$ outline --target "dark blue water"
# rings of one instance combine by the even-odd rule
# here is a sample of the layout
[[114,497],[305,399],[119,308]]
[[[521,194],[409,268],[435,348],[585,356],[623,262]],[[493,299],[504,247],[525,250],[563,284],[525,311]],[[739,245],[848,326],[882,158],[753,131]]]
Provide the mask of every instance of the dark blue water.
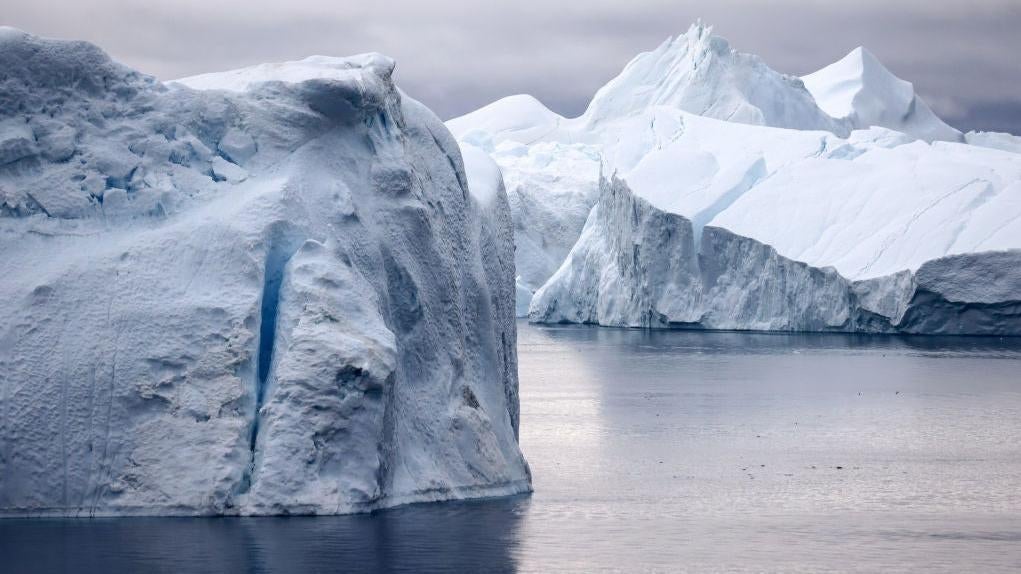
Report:
[[41,572],[114,573],[125,572],[223,572],[409,572],[480,571],[511,572],[516,569],[515,555],[522,513],[527,512],[529,501],[518,498],[485,502],[411,506],[370,515],[342,517],[250,518],[199,519],[191,518],[116,518],[69,520],[22,520],[0,521],[0,573]]
[[829,571],[1014,571],[1021,568],[1021,341],[979,338],[925,338],[634,331],[584,327],[540,328],[520,324],[522,447],[533,469],[534,496],[469,503],[418,505],[362,516],[312,518],[23,520],[0,521],[0,572],[354,572]]

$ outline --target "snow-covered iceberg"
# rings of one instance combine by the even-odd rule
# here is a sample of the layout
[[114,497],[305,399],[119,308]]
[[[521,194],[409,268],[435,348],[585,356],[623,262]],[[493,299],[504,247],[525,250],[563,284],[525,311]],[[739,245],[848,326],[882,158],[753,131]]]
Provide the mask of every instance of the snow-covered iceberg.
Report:
[[[694,324],[712,328],[810,330],[888,330],[1021,334],[1018,323],[1006,317],[1021,294],[1004,287],[992,298],[955,291],[955,302],[998,305],[996,322],[962,320],[958,328],[904,317],[919,284],[936,267],[960,284],[972,269],[976,285],[997,272],[998,285],[1013,285],[1013,268],[996,270],[994,263],[1008,261],[1021,246],[1021,155],[1009,152],[1011,140],[969,134],[967,140],[989,139],[985,146],[967,145],[960,133],[941,122],[915,94],[911,85],[894,77],[870,54],[861,49],[803,82],[771,71],[759,59],[736,52],[699,23],[685,34],[636,59],[596,95],[586,114],[572,119],[560,117],[525,95],[499,101],[447,123],[463,146],[486,150],[502,167],[510,196],[527,195],[531,204],[527,213],[512,200],[516,232],[541,249],[518,249],[518,268],[527,269],[533,260],[556,259],[571,234],[549,235],[545,223],[563,214],[563,197],[574,198],[568,219],[579,239],[556,273],[519,277],[519,299],[529,299],[533,321],[576,321],[620,325]],[[815,273],[796,289],[796,301],[775,305],[759,301],[753,313],[724,308],[737,297],[753,302],[755,293],[794,293],[776,282],[788,274],[734,277],[726,299],[704,292],[705,285],[681,287],[703,271],[687,266],[724,235],[732,246],[740,239],[770,250],[754,256],[807,267],[834,277],[816,285],[824,294],[862,292],[863,304],[832,305],[810,290]],[[681,217],[691,235],[690,252],[666,250],[658,256],[679,261],[607,271],[606,266],[627,254],[616,249],[657,231],[637,229],[633,238],[618,237],[622,220],[606,219],[606,191],[599,192],[599,177],[615,175],[626,181],[629,191],[658,216],[645,218],[643,225]],[[885,326],[855,318],[859,308],[873,313],[870,301],[884,301]],[[811,91],[828,96],[827,105],[845,104],[834,118],[816,104]],[[688,278],[666,285],[669,268]],[[595,206],[584,225],[575,213]],[[706,263],[734,270],[737,261]],[[714,311],[705,296],[724,306]],[[666,319],[648,316],[652,307]],[[946,266],[961,263],[957,272]]]
[[5,27],[0,30],[0,392],[0,515],[347,513],[417,501],[511,494],[530,489],[529,471],[517,445],[518,409],[511,218],[499,171],[487,157],[469,157],[467,172],[455,139],[429,110],[397,90],[391,79],[394,62],[376,53],[344,59],[319,57],[163,84],[114,62],[91,44],[48,40]]

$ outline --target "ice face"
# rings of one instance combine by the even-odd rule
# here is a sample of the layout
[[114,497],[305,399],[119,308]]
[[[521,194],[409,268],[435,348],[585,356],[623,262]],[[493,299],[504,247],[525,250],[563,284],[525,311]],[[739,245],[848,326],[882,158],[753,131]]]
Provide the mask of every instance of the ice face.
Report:
[[850,281],[831,267],[819,268],[784,257],[768,245],[717,227],[704,227],[699,242],[691,220],[660,209],[633,194],[622,180],[602,181],[600,197],[577,243],[553,277],[535,293],[530,309],[530,319],[537,322],[594,324],[629,327],[668,327],[786,331],[836,331],[840,332],[1021,335],[1021,250],[946,257],[925,263],[915,274],[906,271],[863,281]]
[[528,470],[516,443],[518,423],[513,247],[510,212],[497,169],[465,171],[457,144],[434,114],[393,87],[391,61],[379,56],[314,60],[166,85],[114,63],[93,45],[52,41],[5,29],[0,35],[0,66],[5,72],[0,112],[0,235],[0,371],[0,513],[18,515],[346,513],[410,502],[518,493],[530,489]]

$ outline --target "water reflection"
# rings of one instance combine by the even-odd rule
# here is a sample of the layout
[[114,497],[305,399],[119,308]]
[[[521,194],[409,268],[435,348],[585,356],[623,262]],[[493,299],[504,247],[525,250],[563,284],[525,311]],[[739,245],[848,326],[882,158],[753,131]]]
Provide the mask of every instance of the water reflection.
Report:
[[328,517],[255,518],[173,518],[0,520],[0,571],[8,573],[235,572],[512,572],[518,570],[515,559],[520,522],[529,505],[528,496],[463,503],[414,505],[367,515]]
[[597,328],[575,325],[537,326],[520,323],[521,336],[520,343],[526,346],[552,342],[571,345],[591,345],[601,347],[626,347],[630,349],[660,352],[671,350],[677,351],[733,354],[760,353],[773,354],[779,352],[799,350],[835,351],[880,350],[887,352],[918,352],[930,355],[948,354],[954,356],[976,355],[985,358],[1021,358],[1021,338],[989,336],[945,336],[877,335],[834,333],[800,333],[638,329],[616,328]]

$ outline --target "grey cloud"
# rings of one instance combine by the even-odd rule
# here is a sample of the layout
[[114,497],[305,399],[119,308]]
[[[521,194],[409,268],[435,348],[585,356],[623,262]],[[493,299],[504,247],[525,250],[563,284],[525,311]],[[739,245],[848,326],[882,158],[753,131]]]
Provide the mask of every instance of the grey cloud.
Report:
[[398,59],[398,80],[405,90],[447,118],[464,113],[505,95],[531,92],[555,110],[570,116],[581,112],[596,89],[617,73],[630,58],[685,30],[695,18],[702,17],[739,50],[759,54],[775,69],[796,75],[810,72],[839,58],[858,45],[867,46],[897,74],[914,82],[919,92],[946,118],[965,130],[975,127],[1017,130],[1021,79],[1021,4],[1013,0],[958,1],[864,0],[853,2],[806,0],[697,2],[658,0],[563,2],[532,0],[482,2],[393,0],[361,1],[293,0],[278,2],[179,0],[172,3],[131,0],[6,0],[0,22],[43,35],[85,39],[99,44],[122,62],[165,79],[259,63],[299,58],[312,54],[342,55],[377,50]]

